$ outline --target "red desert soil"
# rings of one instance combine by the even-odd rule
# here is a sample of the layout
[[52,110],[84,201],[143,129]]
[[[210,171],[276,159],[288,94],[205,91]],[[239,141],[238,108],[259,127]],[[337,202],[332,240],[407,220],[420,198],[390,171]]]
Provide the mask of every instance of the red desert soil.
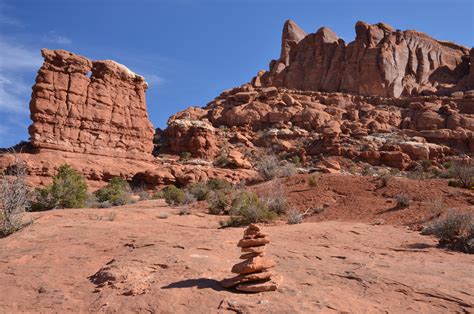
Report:
[[[468,313],[474,311],[474,283],[472,255],[442,250],[435,247],[435,239],[424,236],[403,226],[373,225],[357,222],[330,221],[305,223],[297,225],[276,225],[263,227],[271,240],[268,250],[270,257],[278,263],[274,271],[283,276],[283,284],[277,292],[254,294],[237,293],[221,289],[218,281],[231,275],[230,269],[238,260],[240,253],[236,245],[242,236],[243,228],[218,229],[220,218],[192,210],[190,215],[178,216],[179,210],[167,207],[161,199],[110,209],[70,209],[28,214],[26,218],[34,219],[34,224],[0,241],[0,312],[131,312],[187,313],[262,312],[320,312],[413,312],[436,313],[459,312]],[[340,194],[344,193],[345,186],[340,186]],[[165,211],[170,216],[163,220]],[[356,209],[362,205],[353,203]]]

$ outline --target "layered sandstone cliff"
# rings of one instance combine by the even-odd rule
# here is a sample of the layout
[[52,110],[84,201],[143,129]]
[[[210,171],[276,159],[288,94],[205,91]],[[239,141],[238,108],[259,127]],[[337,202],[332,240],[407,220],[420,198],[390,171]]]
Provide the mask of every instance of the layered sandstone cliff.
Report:
[[39,70],[33,90],[30,105],[32,124],[29,129],[32,146],[41,149],[50,149],[88,154],[139,159],[148,159],[152,157],[154,129],[148,118],[145,95],[147,84],[142,76],[137,75],[124,66],[111,60],[93,61],[67,51],[42,49],[44,64]]
[[[274,86],[300,90],[331,92],[346,92],[360,95],[392,97],[439,94],[448,94],[457,89],[457,83],[469,74],[469,49],[453,43],[436,40],[425,34],[414,30],[395,30],[390,26],[383,23],[372,25],[358,21],[355,26],[356,36],[355,40],[347,44],[328,28],[322,27],[315,33],[307,34],[290,20],[285,23],[283,31],[281,55],[279,59],[271,61],[269,72],[260,72],[253,82],[258,86]],[[471,78],[461,89],[469,89],[474,82]]]
[[339,156],[376,165],[382,164],[403,169],[416,166],[417,162],[427,159],[439,162],[454,155],[474,153],[474,90],[474,51],[452,43],[442,42],[416,31],[398,31],[383,23],[371,25],[361,22],[356,23],[357,39],[347,45],[326,27],[308,35],[291,20],[284,25],[280,59],[271,62],[269,72],[261,71],[250,83],[223,92],[203,108],[190,108],[171,117],[164,132],[165,142],[163,151],[174,153],[190,152],[193,156],[212,160],[220,156],[240,156],[239,160],[232,163],[242,165],[255,156],[260,148],[306,160],[320,160],[330,156]]

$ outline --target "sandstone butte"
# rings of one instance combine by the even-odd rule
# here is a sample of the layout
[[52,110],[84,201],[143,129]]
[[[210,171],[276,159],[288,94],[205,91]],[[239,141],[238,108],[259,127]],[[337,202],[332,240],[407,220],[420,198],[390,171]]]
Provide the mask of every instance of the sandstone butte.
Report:
[[42,49],[44,63],[38,72],[30,104],[31,118],[33,122],[29,129],[32,147],[43,148],[115,157],[124,157],[136,159],[150,159],[153,146],[154,129],[148,118],[146,106],[145,92],[148,86],[143,77],[134,73],[124,66],[111,60],[93,61],[63,50],[54,50]]
[[[154,131],[147,114],[145,96],[147,85],[144,78],[112,60],[94,61],[63,50],[41,50],[45,61],[38,73],[30,105],[32,124],[29,129],[30,141],[23,150],[33,184],[46,184],[60,164],[70,163],[97,186],[116,176],[154,186],[173,183],[183,184],[220,177],[236,182],[242,179],[252,180],[257,178],[252,161],[269,149],[290,156],[298,156],[304,165],[309,159],[324,171],[340,171],[340,162],[350,160],[411,170],[419,161],[429,159],[436,165],[451,157],[474,152],[474,51],[456,44],[437,40],[417,31],[400,31],[382,23],[371,25],[357,21],[355,41],[347,44],[328,28],[321,28],[315,33],[307,34],[292,21],[287,21],[283,28],[280,58],[270,62],[270,70],[260,71],[249,83],[223,92],[203,108],[191,107],[170,117],[166,129]],[[12,162],[11,156],[1,154],[0,169],[8,168]],[[189,152],[194,159],[183,163],[175,156]],[[226,161],[225,169],[213,163],[221,156]]]

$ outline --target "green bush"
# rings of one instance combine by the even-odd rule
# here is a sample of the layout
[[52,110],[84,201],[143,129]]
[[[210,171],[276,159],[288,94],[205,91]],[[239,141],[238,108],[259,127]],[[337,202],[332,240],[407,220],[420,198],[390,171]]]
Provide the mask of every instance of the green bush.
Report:
[[301,160],[299,156],[294,156],[292,159],[292,163],[299,167],[300,165],[301,167]]
[[224,213],[227,209],[229,205],[229,202],[224,192],[222,191],[214,191],[209,194],[208,201],[209,213],[214,215],[218,215]]
[[130,202],[130,187],[128,182],[118,177],[110,179],[112,180],[103,188],[95,192],[96,197],[98,202],[102,203],[103,202],[108,202],[114,206],[124,205]]
[[180,160],[185,161],[189,160],[192,156],[190,152],[182,152],[180,155]]
[[193,184],[188,187],[188,191],[199,201],[201,201],[206,200],[209,194],[209,190],[208,186],[204,183],[200,182]]
[[152,194],[152,199],[156,200],[157,199],[164,199],[164,194],[162,190],[158,191],[157,191]]
[[231,183],[226,180],[217,178],[213,178],[207,182],[207,185],[209,189],[214,191],[219,190],[224,190],[229,189],[232,185]]
[[184,191],[178,188],[174,185],[169,185],[162,190],[163,192],[163,197],[165,200],[167,204],[176,206],[177,205],[181,205],[185,203],[185,197],[186,199],[185,193]]
[[265,202],[261,201],[258,196],[255,192],[241,192],[233,199],[230,210],[231,218],[226,222],[226,226],[234,226],[247,225],[251,223],[266,222],[270,221],[276,218],[276,214],[270,210]]
[[32,207],[33,210],[43,210],[57,208],[80,208],[84,207],[88,196],[87,193],[87,186],[83,177],[70,166],[65,164],[59,167],[57,175],[53,177],[53,184],[43,189],[38,189],[37,192],[36,203]]

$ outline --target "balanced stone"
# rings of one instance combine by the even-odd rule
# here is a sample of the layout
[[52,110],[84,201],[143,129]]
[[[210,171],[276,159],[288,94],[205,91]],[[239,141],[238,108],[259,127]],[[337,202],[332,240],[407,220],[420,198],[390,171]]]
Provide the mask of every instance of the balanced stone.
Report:
[[236,290],[248,292],[256,292],[275,291],[278,287],[282,278],[267,270],[275,266],[275,262],[265,256],[265,245],[269,243],[268,235],[262,232],[258,225],[252,224],[244,231],[244,237],[238,242],[237,246],[240,247],[243,254],[240,257],[243,261],[234,265],[230,271],[239,275],[221,281],[222,288],[230,288],[234,287]]
[[252,258],[247,260],[245,260],[233,266],[231,272],[239,274],[246,274],[255,272],[271,268],[275,266],[275,262],[267,258],[257,256],[257,257]]

